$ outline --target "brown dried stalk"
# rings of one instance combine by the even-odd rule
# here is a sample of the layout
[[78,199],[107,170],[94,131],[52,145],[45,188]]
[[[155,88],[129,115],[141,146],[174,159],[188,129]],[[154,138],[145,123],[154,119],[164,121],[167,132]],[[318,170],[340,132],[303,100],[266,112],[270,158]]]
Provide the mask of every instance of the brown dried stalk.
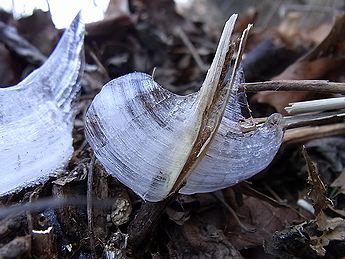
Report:
[[345,83],[330,82],[327,80],[278,80],[276,81],[257,82],[251,83],[245,83],[241,84],[242,88],[247,92],[270,91],[308,91],[324,93],[334,93],[345,94]]

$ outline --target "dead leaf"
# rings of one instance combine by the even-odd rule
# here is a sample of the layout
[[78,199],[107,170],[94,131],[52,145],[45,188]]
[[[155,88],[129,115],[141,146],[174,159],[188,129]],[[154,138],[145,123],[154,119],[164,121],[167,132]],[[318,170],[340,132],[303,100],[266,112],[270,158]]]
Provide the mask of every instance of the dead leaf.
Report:
[[256,94],[255,94],[251,100],[251,102],[264,103],[270,104],[276,111],[284,115],[288,115],[287,111],[284,109],[289,103],[296,102],[303,100],[309,100],[314,98],[316,94],[312,93],[303,91],[287,91],[283,92],[271,91],[264,91]]
[[316,79],[325,78],[328,73],[340,66],[345,65],[344,59],[340,59],[332,57],[322,57],[315,60],[306,60],[300,61],[292,66],[288,67],[283,73],[278,76],[273,78],[275,80],[281,80],[290,79],[295,80]]
[[317,229],[323,233],[320,235],[310,236],[311,242],[311,248],[315,250],[319,256],[325,256],[326,252],[325,246],[328,246],[331,241],[338,241],[345,240],[345,220],[341,218],[332,218],[321,212],[318,216],[316,220]]
[[305,221],[304,223],[289,227],[281,231],[277,232],[272,235],[272,238],[264,243],[264,247],[266,252],[279,258],[287,259],[298,258],[311,258],[315,257],[316,253],[310,246],[310,241],[308,233],[305,227],[307,223]]
[[[109,16],[108,18],[97,22],[86,24],[86,37],[85,42],[95,44],[95,42],[103,45],[107,44],[109,40],[114,41],[119,41],[123,40],[127,35],[128,31],[133,27],[133,21],[130,16],[124,15],[125,16],[115,17]],[[115,33],[108,33],[110,32],[117,32]]]
[[340,190],[338,190],[344,194],[345,194],[345,171],[343,171],[334,181],[330,186],[333,187],[340,187]]
[[305,147],[303,147],[302,152],[303,155],[307,164],[308,176],[308,183],[310,184],[311,188],[311,189],[308,193],[308,197],[312,198],[314,208],[315,210],[315,214],[318,215],[322,210],[327,208],[329,205],[329,201],[326,195],[326,189],[319,175],[316,163],[312,161],[308,154],[307,153]]
[[325,256],[327,247],[331,241],[345,241],[345,220],[341,218],[331,218],[321,211],[315,220],[304,222],[298,225],[292,226],[282,231],[275,233],[270,241],[265,244],[266,251],[281,258],[301,258],[321,256]]
[[174,210],[170,207],[167,207],[166,210],[167,215],[168,215],[170,220],[174,221],[177,225],[182,225],[187,221],[190,219],[189,211],[178,211]]
[[206,224],[196,216],[182,226],[174,227],[175,228],[168,227],[169,231],[170,240],[168,244],[169,253],[171,258],[182,258],[186,257],[191,258],[234,258],[239,259],[244,258],[237,250],[226,238],[222,230],[211,224]]
[[[345,59],[341,57],[344,55],[343,44],[345,40],[345,14],[337,19],[328,35],[320,44],[290,66],[283,72],[279,75],[273,78],[275,80],[296,80],[319,79],[328,79],[332,74],[332,80],[336,80],[334,77],[334,72],[345,66]],[[283,108],[287,106],[289,103],[311,99],[315,99],[315,93],[299,92],[287,91],[289,92],[258,92],[252,99],[254,102],[270,104],[279,112],[283,114],[287,114]],[[340,80],[342,73],[337,72],[337,74]],[[288,32],[288,35],[293,34],[293,29],[292,32]]]
[[309,40],[318,44],[320,44],[327,36],[331,30],[332,28],[332,24],[328,23],[324,23],[324,24],[310,30],[306,36],[310,39]]
[[275,207],[266,202],[253,197],[245,197],[243,201],[244,203],[236,213],[242,222],[249,226],[255,227],[256,231],[254,233],[244,232],[241,229],[236,223],[232,215],[228,215],[228,230],[226,234],[230,242],[239,250],[246,248],[257,246],[261,246],[265,240],[269,240],[275,232],[283,229],[288,225],[295,221],[301,220],[300,215],[293,209],[285,207]]
[[331,207],[330,207],[330,203],[326,195],[326,189],[322,181],[319,176],[317,166],[311,159],[304,148],[303,148],[302,152],[306,162],[309,176],[308,181],[311,186],[308,196],[313,200],[316,213],[316,218],[313,220],[304,222],[301,224],[292,226],[282,231],[275,233],[270,241],[265,244],[266,251],[271,254],[284,258],[326,256],[326,248],[331,241],[345,241],[345,220],[339,217],[331,217],[325,214],[325,209],[330,208],[330,211],[337,213],[341,216],[343,211],[338,211]]

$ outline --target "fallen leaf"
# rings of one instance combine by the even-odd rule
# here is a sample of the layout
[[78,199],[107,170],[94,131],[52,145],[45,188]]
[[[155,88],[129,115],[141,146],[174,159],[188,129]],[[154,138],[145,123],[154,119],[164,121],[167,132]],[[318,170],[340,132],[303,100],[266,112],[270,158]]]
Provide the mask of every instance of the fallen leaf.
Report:
[[326,189],[319,175],[316,163],[312,161],[307,152],[305,148],[306,147],[303,147],[302,152],[303,155],[307,164],[308,176],[308,183],[310,184],[311,188],[311,189],[308,193],[308,197],[310,197],[313,202],[313,205],[315,210],[315,214],[318,215],[322,210],[327,208],[329,205],[329,201],[326,194]]
[[332,28],[332,24],[330,23],[323,23],[325,24],[321,24],[321,25],[311,29],[306,36],[307,36],[309,40],[318,44],[322,42],[327,36],[331,30]]
[[333,187],[340,187],[340,190],[339,191],[344,194],[345,194],[345,171],[344,171],[337,177],[339,178],[336,178],[330,186]]
[[268,253],[283,258],[312,258],[326,255],[326,247],[333,241],[345,241],[345,220],[341,218],[332,218],[328,216],[323,212],[320,212],[315,220],[310,221],[290,227],[282,231],[275,233],[270,241],[265,243],[265,248]]
[[286,207],[275,207],[266,202],[253,197],[245,197],[243,200],[244,203],[236,213],[242,222],[242,223],[255,228],[257,230],[253,233],[245,232],[236,223],[232,215],[228,214],[228,222],[229,222],[226,235],[230,242],[239,250],[246,248],[257,246],[261,246],[265,240],[269,240],[275,232],[281,230],[296,221],[301,220],[300,215],[293,209]]
[[329,203],[328,199],[326,195],[326,188],[321,179],[316,165],[311,159],[308,154],[305,148],[303,146],[302,153],[307,164],[308,174],[308,183],[310,184],[311,188],[309,192],[308,193],[308,197],[312,200],[314,204],[315,213],[317,216],[320,212],[328,207]]
[[303,222],[302,224],[294,225],[296,226],[291,226],[281,231],[277,232],[272,235],[272,238],[264,243],[264,247],[266,252],[279,258],[287,259],[298,258],[311,258],[315,257],[316,253],[310,246],[310,239],[306,230],[305,227],[307,223]]
[[271,91],[265,91],[255,94],[251,100],[251,102],[264,103],[269,104],[278,112],[284,115],[288,115],[287,111],[284,109],[289,103],[296,102],[303,100],[312,100],[315,95],[316,94],[304,91],[287,91],[283,92]]
[[182,226],[171,228],[169,228],[169,232],[170,240],[168,244],[169,253],[171,258],[231,258],[239,259],[243,258],[236,248],[229,242],[221,229],[219,229],[213,225],[206,224],[201,220],[196,217],[194,219],[187,222]]
[[283,73],[278,76],[273,78],[275,80],[283,80],[288,79],[297,80],[314,79],[318,79],[326,77],[329,72],[337,68],[337,67],[345,65],[345,60],[333,57],[322,57],[315,60],[302,60],[287,68]]
[[321,212],[318,216],[315,222],[317,226],[317,230],[322,232],[322,235],[318,234],[310,237],[311,241],[311,248],[315,250],[319,256],[325,256],[326,252],[325,246],[328,246],[331,241],[345,241],[345,220],[341,218],[332,218]]
[[[310,51],[304,56],[291,65],[283,72],[279,75],[273,78],[275,80],[296,80],[319,79],[326,79],[331,76],[333,81],[335,81],[334,75],[338,75],[339,79],[341,79],[342,73],[334,73],[334,72],[345,66],[345,59],[341,57],[344,55],[344,48],[342,47],[345,40],[345,15],[342,15],[337,19],[327,37],[316,47]],[[315,93],[307,92],[293,92],[295,91],[277,92],[272,91],[268,92],[260,92],[253,96],[252,101],[254,102],[270,104],[272,106],[279,112],[283,114],[288,114],[283,110],[289,103],[294,102],[311,99],[315,99]],[[291,29],[291,32],[287,31],[286,33],[294,35],[294,30]]]

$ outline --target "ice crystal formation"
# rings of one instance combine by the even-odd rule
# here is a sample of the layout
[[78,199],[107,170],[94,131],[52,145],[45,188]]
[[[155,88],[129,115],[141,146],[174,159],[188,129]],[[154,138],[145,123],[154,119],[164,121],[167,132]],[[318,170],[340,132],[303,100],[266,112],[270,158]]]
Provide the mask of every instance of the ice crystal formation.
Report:
[[109,82],[94,99],[86,115],[85,126],[86,137],[97,157],[106,170],[144,199],[153,202],[165,199],[171,192],[178,191],[185,181],[185,186],[179,191],[187,194],[212,191],[233,185],[258,173],[270,163],[281,145],[283,134],[280,114],[271,115],[264,125],[256,130],[248,133],[241,133],[239,122],[242,118],[238,90],[243,75],[238,67],[234,67],[234,72],[228,83],[224,81],[224,71],[221,70],[234,52],[229,42],[236,18],[234,14],[226,24],[213,62],[199,92],[184,96],[179,96],[163,88],[155,82],[151,76],[143,73],[131,73]]
[[80,89],[80,79],[82,71],[83,42],[84,38],[84,25],[79,14],[64,33],[55,49],[43,65],[35,70],[17,85],[0,89],[0,194],[8,193],[19,188],[40,182],[57,169],[66,165],[73,151],[72,142],[72,132],[74,117],[73,102]]

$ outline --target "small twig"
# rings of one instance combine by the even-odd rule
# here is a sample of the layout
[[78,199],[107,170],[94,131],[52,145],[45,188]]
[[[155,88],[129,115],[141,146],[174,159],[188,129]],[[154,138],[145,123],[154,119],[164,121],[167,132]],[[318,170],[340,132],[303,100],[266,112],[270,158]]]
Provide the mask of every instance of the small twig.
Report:
[[93,167],[95,162],[95,158],[96,157],[92,156],[89,166],[87,182],[87,213],[88,225],[88,229],[90,241],[90,248],[92,255],[93,258],[96,258],[95,241],[93,230],[93,226],[92,207],[92,203],[93,203],[92,199],[93,187],[92,189],[93,181]]
[[78,149],[75,151],[74,156],[75,157],[79,156],[88,144],[87,140],[84,140]]
[[255,232],[256,230],[256,228],[254,226],[253,228],[245,226],[241,221],[238,216],[237,214],[225,200],[223,195],[222,191],[215,191],[217,192],[213,192],[212,194],[216,199],[220,201],[224,208],[230,212],[234,218],[236,222],[240,227],[243,230],[247,232]]
[[247,92],[272,91],[307,91],[327,93],[334,93],[345,94],[345,83],[340,83],[330,82],[326,80],[279,80],[275,81],[258,82],[250,83],[245,83],[241,84],[242,89],[243,89]]
[[50,5],[49,0],[45,0],[45,1],[47,5],[48,12],[51,14],[51,9]]
[[300,102],[290,103],[288,107],[285,107],[285,109],[288,113],[293,115],[311,112],[316,112],[332,110],[341,109],[345,109],[345,97],[339,97],[337,98],[320,99],[318,100],[306,101]]
[[263,184],[266,189],[274,198],[278,203],[282,204],[283,202],[283,201],[275,191],[265,182],[263,182]]
[[177,31],[178,36],[180,37],[182,41],[188,49],[197,65],[200,69],[202,72],[206,72],[208,70],[208,66],[206,66],[200,57],[196,49],[189,39],[185,32],[181,29],[183,28],[178,28]]
[[105,75],[106,79],[109,80],[111,79],[108,73],[106,68],[105,68],[100,60],[97,55],[93,52],[91,48],[87,47],[87,50],[90,55],[90,56],[96,64],[98,67],[100,72],[104,75]]

